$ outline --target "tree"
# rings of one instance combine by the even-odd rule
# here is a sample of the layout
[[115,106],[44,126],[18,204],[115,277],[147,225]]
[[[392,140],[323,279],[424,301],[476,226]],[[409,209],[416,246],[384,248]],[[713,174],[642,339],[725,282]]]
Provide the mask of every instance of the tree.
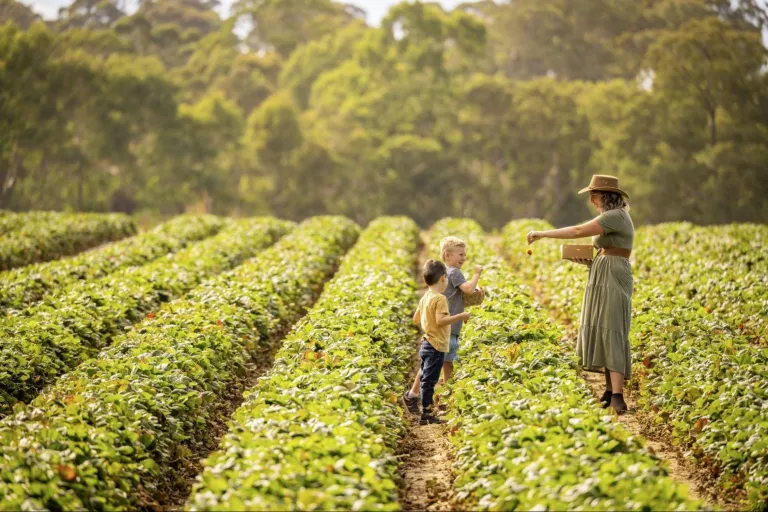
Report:
[[74,28],[101,29],[112,28],[116,22],[126,15],[116,0],[74,0],[70,5],[59,10],[59,17],[57,25],[60,30],[66,30]]
[[718,142],[717,117],[718,110],[736,108],[753,94],[762,72],[761,68],[767,55],[758,35],[733,29],[715,17],[702,20],[691,20],[678,30],[664,32],[650,48],[646,62],[655,74],[654,87],[673,97],[694,97],[707,115],[711,146]]
[[36,13],[27,5],[15,0],[0,0],[0,27],[7,22],[13,22],[21,28],[25,30],[32,24],[41,20],[40,16]]
[[362,12],[347,5],[329,0],[238,0],[234,5],[233,9],[237,17],[247,20],[251,27],[245,43],[254,51],[275,51],[286,58],[299,46],[337,31],[361,16]]
[[143,0],[136,13],[120,20],[114,27],[117,32],[131,41],[137,52],[143,55],[158,55],[169,68],[183,66],[195,50],[195,43],[218,30],[223,22],[215,9],[218,5],[218,1],[192,0]]

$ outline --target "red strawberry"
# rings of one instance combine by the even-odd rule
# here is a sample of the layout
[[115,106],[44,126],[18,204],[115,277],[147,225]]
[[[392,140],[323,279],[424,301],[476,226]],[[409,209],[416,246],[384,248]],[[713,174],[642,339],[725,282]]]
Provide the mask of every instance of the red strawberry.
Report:
[[71,482],[75,480],[77,475],[75,470],[72,466],[59,464],[56,468],[58,472],[62,479],[68,482]]

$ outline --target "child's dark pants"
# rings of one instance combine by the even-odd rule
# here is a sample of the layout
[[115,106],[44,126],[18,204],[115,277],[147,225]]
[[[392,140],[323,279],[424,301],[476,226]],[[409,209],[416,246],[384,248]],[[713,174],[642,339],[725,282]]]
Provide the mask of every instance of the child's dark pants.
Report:
[[421,375],[420,379],[421,389],[421,398],[422,410],[425,414],[431,411],[433,403],[434,389],[439,379],[444,360],[445,354],[437,350],[425,339],[422,344],[419,354],[421,359]]

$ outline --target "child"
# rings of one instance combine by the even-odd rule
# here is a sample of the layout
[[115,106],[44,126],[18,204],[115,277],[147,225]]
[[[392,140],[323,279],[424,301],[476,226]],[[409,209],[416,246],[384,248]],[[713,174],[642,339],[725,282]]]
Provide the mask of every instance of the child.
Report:
[[[434,388],[440,377],[445,355],[449,350],[449,342],[451,325],[469,319],[470,313],[462,313],[451,316],[449,312],[449,306],[447,298],[443,294],[448,285],[447,270],[444,263],[434,260],[429,260],[425,263],[423,276],[429,288],[421,299],[413,318],[414,323],[421,326],[424,333],[424,337],[419,354],[421,359],[420,382],[422,410],[420,425],[443,423],[441,419],[434,416],[432,408],[433,402]],[[406,403],[410,411],[410,405]]]
[[[464,312],[463,293],[471,294],[476,290],[483,267],[479,265],[475,266],[472,279],[468,282],[460,269],[466,261],[466,243],[458,237],[450,236],[443,239],[440,244],[441,256],[447,267],[447,279],[448,283],[443,293],[448,301],[450,315],[457,315]],[[458,359],[459,337],[464,321],[458,321],[451,326],[450,335],[449,349],[444,359],[443,368],[443,385],[449,380],[453,372],[453,363]],[[420,378],[420,373],[415,379],[411,388],[404,398],[408,410],[413,414],[419,414],[418,402]]]

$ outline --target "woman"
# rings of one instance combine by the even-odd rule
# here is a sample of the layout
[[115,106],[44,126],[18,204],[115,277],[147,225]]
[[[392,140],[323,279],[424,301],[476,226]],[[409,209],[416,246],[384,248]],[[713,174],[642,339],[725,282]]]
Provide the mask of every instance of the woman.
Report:
[[594,236],[593,243],[599,251],[595,259],[577,261],[590,267],[589,276],[584,296],[576,350],[585,370],[605,372],[606,390],[601,399],[604,407],[610,406],[619,414],[626,412],[627,406],[623,397],[623,382],[631,377],[631,361],[629,336],[633,282],[629,258],[633,246],[634,227],[629,214],[628,195],[619,188],[618,179],[612,176],[594,175],[589,186],[578,193],[589,192],[591,202],[600,213],[598,217],[582,225],[547,231],[532,231],[527,234],[527,240],[530,244],[542,238],[573,239]]

